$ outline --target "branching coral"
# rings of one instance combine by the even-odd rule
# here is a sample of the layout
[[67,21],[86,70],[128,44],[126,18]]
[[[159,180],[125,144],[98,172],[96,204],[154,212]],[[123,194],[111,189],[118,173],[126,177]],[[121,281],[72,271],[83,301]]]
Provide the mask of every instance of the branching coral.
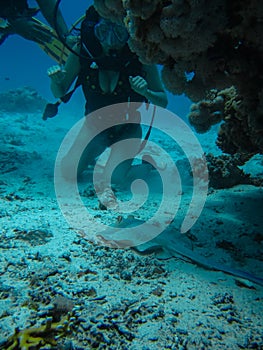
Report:
[[[129,44],[131,49],[136,52],[143,63],[155,63],[163,65],[162,78],[167,89],[175,94],[185,93],[192,101],[196,102],[206,99],[210,90],[224,90],[233,86],[236,90],[238,97],[242,104],[235,113],[233,109],[222,117],[229,120],[222,128],[219,138],[224,151],[232,153],[240,149],[244,152],[250,153],[263,152],[263,108],[262,104],[263,88],[262,62],[263,58],[263,7],[260,0],[241,0],[228,1],[217,0],[208,2],[204,0],[156,0],[152,1],[128,0],[100,0],[95,2],[111,4],[111,12],[114,7],[119,9],[121,2],[123,7],[121,13],[127,26],[130,36]],[[188,80],[185,73],[194,72],[194,79]],[[241,132],[242,147],[238,146],[237,135]],[[202,124],[207,125],[210,121],[204,120]],[[200,131],[204,131],[203,126]]]

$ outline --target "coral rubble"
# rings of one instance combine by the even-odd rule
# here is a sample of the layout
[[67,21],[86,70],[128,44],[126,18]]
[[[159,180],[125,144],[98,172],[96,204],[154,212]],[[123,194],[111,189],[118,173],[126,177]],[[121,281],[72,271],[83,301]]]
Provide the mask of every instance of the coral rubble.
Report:
[[0,93],[0,110],[6,112],[18,112],[16,113],[23,112],[32,113],[43,110],[45,106],[47,101],[39,95],[37,91],[31,87],[22,87],[24,88],[19,88],[5,92]]

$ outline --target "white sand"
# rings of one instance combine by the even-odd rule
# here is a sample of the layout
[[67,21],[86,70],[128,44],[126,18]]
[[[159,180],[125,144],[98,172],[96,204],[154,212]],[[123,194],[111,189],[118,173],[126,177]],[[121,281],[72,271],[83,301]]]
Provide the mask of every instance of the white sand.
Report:
[[[1,144],[0,215],[1,238],[0,273],[0,340],[4,340],[13,333],[16,327],[25,328],[41,323],[42,319],[37,312],[46,307],[57,293],[73,299],[76,305],[81,305],[82,324],[69,337],[77,349],[90,349],[97,338],[100,349],[234,349],[263,348],[262,327],[263,299],[263,287],[247,282],[247,287],[238,285],[234,277],[220,272],[210,271],[181,259],[160,260],[154,256],[139,256],[129,250],[113,249],[93,246],[78,232],[69,227],[58,206],[53,183],[54,159],[67,127],[60,127],[63,122],[56,119],[43,122],[40,115],[0,114],[0,121],[2,133],[0,139]],[[179,234],[176,219],[174,225],[174,235],[179,242],[204,256],[233,267],[246,270],[263,278],[263,224],[262,215],[263,204],[262,189],[251,186],[243,185],[225,190],[216,190],[209,195],[201,216],[188,235]],[[98,199],[84,197],[83,201],[87,203],[96,220],[102,219],[106,222],[112,222],[112,213],[98,209]],[[138,218],[145,219],[154,212],[158,198],[157,194],[139,213]],[[89,301],[95,296],[105,296],[104,301]],[[81,192],[88,188],[88,184],[83,181],[80,185]],[[127,193],[117,192],[121,199],[127,199]],[[253,162],[258,165],[262,160],[258,155]],[[211,142],[207,141],[207,146],[211,152]]]

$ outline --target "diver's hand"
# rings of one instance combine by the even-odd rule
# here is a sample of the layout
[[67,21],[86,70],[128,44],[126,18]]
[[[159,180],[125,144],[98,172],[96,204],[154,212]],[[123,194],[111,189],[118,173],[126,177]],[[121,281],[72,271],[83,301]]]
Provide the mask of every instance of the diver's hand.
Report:
[[51,66],[47,71],[48,76],[52,79],[54,83],[59,84],[64,80],[66,73],[66,72],[62,67],[58,65],[53,65],[55,66]]
[[65,38],[66,44],[72,48],[74,45],[80,42],[80,36],[76,36],[69,34],[65,36]]
[[20,35],[26,39],[34,41],[38,43],[39,44],[44,44],[51,41],[53,37],[51,31],[49,34],[49,32],[45,30],[44,31],[42,26],[31,18],[25,17],[20,17],[15,19],[9,20],[9,22],[14,32],[15,33]]
[[143,96],[145,96],[147,92],[148,86],[148,84],[145,79],[140,76],[136,76],[134,77],[130,76],[129,79],[130,84],[132,89],[136,92]]

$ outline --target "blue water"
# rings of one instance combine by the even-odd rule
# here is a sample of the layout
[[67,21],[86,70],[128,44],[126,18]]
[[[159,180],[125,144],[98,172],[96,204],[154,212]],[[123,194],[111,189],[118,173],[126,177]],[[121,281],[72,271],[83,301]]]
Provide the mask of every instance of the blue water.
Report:
[[[241,185],[229,190],[211,190],[203,212],[196,224],[187,235],[181,235],[176,224],[157,241],[152,251],[158,251],[158,245],[162,244],[164,248],[163,256],[156,258],[152,255],[138,256],[129,250],[114,250],[97,247],[88,241],[81,231],[76,233],[68,224],[59,209],[53,183],[55,159],[61,142],[71,125],[78,121],[83,115],[85,101],[80,88],[73,96],[69,103],[60,107],[60,116],[43,123],[40,111],[34,114],[17,111],[11,114],[0,111],[1,136],[0,227],[3,252],[0,257],[0,350],[2,341],[12,334],[15,328],[25,329],[38,324],[52,314],[46,307],[52,304],[55,297],[63,295],[67,300],[61,301],[65,309],[71,298],[80,309],[82,321],[78,321],[78,316],[72,320],[76,327],[72,334],[72,343],[65,344],[59,349],[125,349],[140,350],[175,349],[189,349],[215,349],[262,348],[262,287],[258,285],[229,276],[198,264],[190,264],[187,258],[193,252],[204,259],[209,258],[221,264],[258,274],[262,274],[262,188]],[[30,85],[48,101],[55,101],[50,89],[50,80],[47,75],[47,69],[56,63],[41,50],[37,44],[13,34],[0,47],[0,93]],[[183,193],[189,188],[189,166],[169,138],[153,130],[150,140],[167,149],[174,157],[186,183]],[[98,210],[98,202],[86,181],[80,181],[79,189],[84,204],[91,208],[95,219],[105,219],[107,223],[115,216],[108,211]],[[61,10],[69,27],[83,14],[92,1],[78,1],[61,0]],[[186,121],[191,102],[187,97],[171,95],[168,91],[168,109]],[[206,152],[221,154],[215,143],[219,126],[215,124],[208,133],[196,136]],[[247,166],[247,171],[262,177],[262,159],[258,156]],[[182,249],[182,245],[188,249],[182,261],[164,254]],[[151,203],[140,213],[139,220],[146,220]],[[36,6],[35,1],[28,1],[32,7]],[[155,192],[151,200],[155,204]],[[39,14],[38,19],[45,21]]]
[[[54,100],[53,96],[50,90],[50,80],[47,75],[47,69],[51,66],[55,64],[53,60],[41,50],[36,43],[24,39],[16,35],[11,35],[0,47],[1,62],[0,67],[0,92],[24,86],[32,86],[44,97],[49,100]],[[75,1],[73,7],[71,1],[61,1],[61,9],[66,22],[69,27],[84,13],[88,6],[92,4],[92,1],[88,0],[89,1]],[[169,102],[168,107],[171,110],[177,113],[180,117],[184,118],[189,111],[190,102],[189,99],[183,96],[175,96],[168,93]],[[74,96],[72,101],[78,101],[75,103],[84,103],[81,97],[81,93],[77,91],[76,94],[78,98]],[[33,7],[37,6],[36,5],[35,1],[29,1],[29,4]],[[37,17],[45,22],[45,20],[40,13]]]
[[[0,47],[1,60],[0,71],[0,91],[4,91],[13,88],[29,85],[36,89],[47,98],[51,98],[52,96],[49,87],[49,79],[46,73],[48,68],[52,65],[54,65],[54,61],[41,50],[36,43],[24,39],[16,35],[11,35]],[[62,1],[61,6],[65,20],[69,27],[83,14],[92,1],[81,1],[75,2],[73,7],[71,1]],[[32,1],[28,3],[33,7],[36,7],[36,3]],[[37,18],[45,21],[41,15],[39,14]]]

